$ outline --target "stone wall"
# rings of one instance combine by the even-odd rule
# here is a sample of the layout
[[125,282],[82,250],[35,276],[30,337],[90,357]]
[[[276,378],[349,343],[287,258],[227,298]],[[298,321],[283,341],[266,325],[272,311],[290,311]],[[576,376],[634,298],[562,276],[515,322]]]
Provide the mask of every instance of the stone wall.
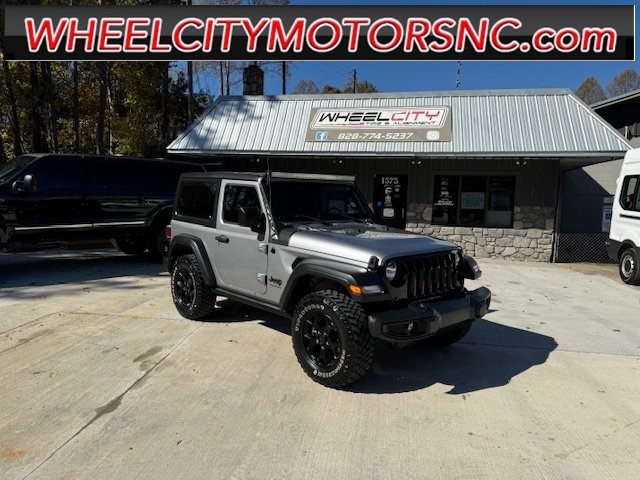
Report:
[[551,261],[554,228],[554,209],[542,207],[515,207],[513,228],[491,228],[430,225],[432,208],[428,205],[410,205],[407,221],[407,230],[432,236],[458,244],[469,254],[479,258],[508,258],[520,260],[547,262]]

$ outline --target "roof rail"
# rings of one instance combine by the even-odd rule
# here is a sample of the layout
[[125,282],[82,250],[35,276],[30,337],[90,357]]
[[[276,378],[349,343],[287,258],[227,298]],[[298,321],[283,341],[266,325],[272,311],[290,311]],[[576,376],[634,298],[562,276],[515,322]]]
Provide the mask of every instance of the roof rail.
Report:
[[312,173],[279,172],[278,172],[272,172],[271,174],[272,178],[298,179],[305,180],[325,180],[344,181],[355,182],[355,176],[347,175],[320,174]]

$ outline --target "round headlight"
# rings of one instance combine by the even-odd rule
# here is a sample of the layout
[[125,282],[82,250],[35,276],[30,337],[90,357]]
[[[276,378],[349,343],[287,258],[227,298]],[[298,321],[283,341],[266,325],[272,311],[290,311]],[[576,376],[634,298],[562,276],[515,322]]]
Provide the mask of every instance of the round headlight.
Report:
[[393,261],[387,264],[385,269],[385,273],[386,277],[389,281],[393,281],[396,277],[398,270],[397,264]]

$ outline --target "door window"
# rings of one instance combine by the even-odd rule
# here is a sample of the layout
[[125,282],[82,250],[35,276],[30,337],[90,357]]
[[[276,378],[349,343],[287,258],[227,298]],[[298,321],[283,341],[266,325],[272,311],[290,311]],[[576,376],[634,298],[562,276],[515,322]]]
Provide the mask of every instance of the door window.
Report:
[[406,225],[406,210],[408,175],[377,175],[374,177],[373,206],[378,222],[396,228],[404,229]]
[[92,160],[92,168],[95,184],[96,193],[100,195],[132,195],[137,196],[142,194],[142,189],[139,176],[138,162],[128,162],[121,160]]
[[59,157],[45,156],[37,161],[31,168],[29,173],[31,173],[35,179],[37,192],[49,194],[56,192],[74,193],[78,193],[82,191],[82,160],[78,157]]
[[254,207],[261,208],[257,191],[255,187],[243,185],[227,185],[225,188],[223,203],[223,219],[225,223],[238,223],[239,209],[243,207]]
[[619,202],[623,209],[640,211],[640,195],[637,195],[640,182],[640,176],[626,176],[624,179]]

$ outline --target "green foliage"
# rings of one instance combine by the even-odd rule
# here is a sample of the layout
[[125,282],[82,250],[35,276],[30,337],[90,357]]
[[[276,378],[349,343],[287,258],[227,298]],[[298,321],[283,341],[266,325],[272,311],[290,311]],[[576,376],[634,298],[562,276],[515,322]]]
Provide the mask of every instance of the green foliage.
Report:
[[[104,138],[107,151],[114,154],[153,156],[167,155],[165,149],[169,141],[177,136],[187,125],[187,82],[183,72],[170,68],[166,111],[168,130],[165,139],[161,134],[162,114],[162,94],[163,62],[109,62],[108,67],[107,104],[105,110],[105,129]],[[52,109],[54,113],[54,126],[57,138],[57,152],[76,152],[74,138],[74,99],[76,95],[73,78],[73,62],[49,62],[51,74]],[[96,124],[99,111],[99,97],[100,79],[97,62],[78,62],[78,86],[77,93],[79,136],[79,153],[96,153]],[[34,151],[33,138],[33,115],[34,99],[31,73],[28,62],[8,62],[15,97],[24,151],[29,152]],[[7,93],[7,78],[0,68],[0,104],[3,114],[0,118],[0,132],[2,143],[8,157],[13,156],[13,135]],[[199,94],[194,98],[195,114],[199,115],[211,100],[207,95]],[[40,75],[38,79],[43,89],[45,79]]]

